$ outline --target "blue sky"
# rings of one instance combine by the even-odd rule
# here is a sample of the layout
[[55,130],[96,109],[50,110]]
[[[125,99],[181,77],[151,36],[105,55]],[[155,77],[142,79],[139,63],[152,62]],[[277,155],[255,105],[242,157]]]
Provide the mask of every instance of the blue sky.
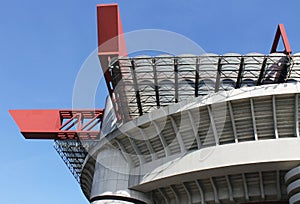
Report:
[[[26,0],[1,1],[0,14],[0,68],[1,72],[0,113],[2,145],[0,151],[2,158],[0,169],[1,190],[0,191],[1,203],[17,203],[30,204],[35,203],[54,204],[66,203],[79,204],[88,203],[81,192],[79,186],[52,146],[53,142],[40,140],[30,141],[23,139],[16,125],[8,113],[8,109],[29,109],[70,108],[72,104],[72,93],[76,76],[82,64],[87,57],[96,47],[97,40],[96,33],[96,3],[109,3],[113,1],[79,0],[50,1]],[[124,31],[127,32],[139,29],[164,29],[181,34],[195,41],[207,52],[222,54],[229,52],[236,52],[244,54],[251,52],[268,53],[272,43],[277,24],[284,23],[294,53],[300,51],[300,15],[299,11],[300,1],[296,0],[292,1],[264,0],[253,0],[249,1],[231,0],[224,1],[212,0],[208,1],[188,0],[155,0],[147,1],[119,0]],[[99,107],[104,106],[100,95],[98,101]]]

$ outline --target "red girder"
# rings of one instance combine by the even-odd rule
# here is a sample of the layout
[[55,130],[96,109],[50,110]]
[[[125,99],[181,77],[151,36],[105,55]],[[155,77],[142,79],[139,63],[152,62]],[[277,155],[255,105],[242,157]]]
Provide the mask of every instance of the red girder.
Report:
[[[290,55],[292,52],[287,35],[283,24],[278,24],[277,30],[275,35],[271,50],[270,54],[271,53],[281,52]],[[285,50],[283,51],[277,51],[277,49],[280,37],[282,38],[282,40]]]
[[109,69],[109,63],[111,59],[120,56],[127,56],[127,52],[126,47],[122,25],[119,11],[118,4],[98,4],[97,7],[97,15],[98,37],[98,54],[101,65],[104,75],[107,87],[111,98],[113,102],[114,109],[117,117],[119,121],[123,119],[128,119],[129,115],[123,115],[121,112],[118,101],[122,100],[126,100],[126,97],[123,97],[123,95],[117,95],[114,91],[115,86],[121,79],[113,80],[112,74]]
[[100,126],[103,118],[104,110],[102,109],[95,110],[11,110],[9,111],[11,115],[19,127],[21,132],[26,139],[59,139],[63,140],[68,139],[76,139],[93,140],[98,139],[100,131]]

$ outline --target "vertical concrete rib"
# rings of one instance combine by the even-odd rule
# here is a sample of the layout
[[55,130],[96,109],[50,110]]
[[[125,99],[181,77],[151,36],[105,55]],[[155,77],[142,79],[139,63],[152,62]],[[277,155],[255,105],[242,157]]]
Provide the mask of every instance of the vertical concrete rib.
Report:
[[195,182],[198,188],[201,198],[201,204],[205,204],[205,198],[203,190],[199,181],[197,180],[195,180]]
[[184,189],[187,195],[188,199],[188,203],[191,203],[192,204],[192,198],[190,193],[186,185],[184,184],[186,183],[182,183]]
[[127,153],[125,148],[123,144],[122,144],[120,140],[116,139],[115,140],[121,151],[123,155],[126,159],[129,164],[132,165],[134,163],[131,157],[130,158],[130,154]]
[[175,197],[176,203],[176,204],[180,204],[180,200],[177,192],[176,191],[176,190],[173,185],[170,185],[170,188]]
[[213,132],[214,137],[216,145],[218,146],[219,144],[219,139],[217,131],[214,120],[213,115],[211,110],[211,106],[209,104],[207,107],[208,111],[211,124],[211,125]]
[[245,197],[248,202],[249,200],[249,193],[247,183],[246,178],[244,173],[242,173],[242,178],[244,190]]
[[169,204],[169,199],[168,198],[161,188],[159,188],[157,189],[165,201],[166,204]]
[[231,102],[229,101],[228,100],[228,104],[230,116],[232,127],[235,140],[235,143],[238,143],[238,139],[236,127],[234,117],[232,106]]
[[278,169],[276,172],[276,181],[277,195],[278,200],[281,200],[281,185],[280,172]]
[[192,128],[194,136],[196,140],[198,149],[201,149],[201,143],[198,133],[198,129],[195,125],[195,122],[193,117],[190,111],[191,110],[186,111],[188,112],[189,119],[191,123]]
[[134,150],[139,160],[140,164],[141,165],[145,163],[145,160],[139,149],[134,141],[131,137],[130,134],[128,138],[130,142],[130,143]]
[[213,178],[210,178],[210,182],[212,186],[214,194],[214,197],[215,203],[220,203],[218,196],[218,193],[217,188],[213,180]]
[[299,105],[299,94],[297,94],[299,93],[295,94],[295,115],[294,113],[295,117],[295,136],[298,137],[299,137],[299,107],[298,109]]
[[170,154],[170,151],[166,141],[162,134],[161,135],[161,131],[156,121],[152,121],[156,130],[157,133],[163,146],[165,153],[165,154],[167,158]]
[[229,176],[227,174],[225,177],[228,189],[229,197],[230,201],[233,202],[234,201],[233,196],[233,191],[232,186],[230,182]]
[[141,134],[144,139],[146,145],[150,153],[151,153],[151,157],[152,161],[156,160],[157,158],[157,156],[151,144],[146,136],[146,135],[143,130],[142,128],[138,128]]
[[278,131],[277,122],[276,107],[276,98],[274,94],[272,97],[272,102],[273,118],[274,130],[275,138],[277,139],[279,138]]
[[259,172],[259,179],[260,185],[261,197],[264,201],[265,197],[265,193],[264,189],[263,180],[262,172]]
[[170,115],[169,118],[170,118],[173,129],[176,135],[176,137],[180,147],[182,153],[185,153],[186,151],[186,150],[181,134],[178,129],[177,126],[177,125],[174,118],[172,118],[174,117]]
[[256,141],[258,140],[258,136],[257,132],[256,123],[255,117],[254,106],[253,100],[254,99],[250,98],[250,102],[251,112],[252,120],[254,135],[254,137]]

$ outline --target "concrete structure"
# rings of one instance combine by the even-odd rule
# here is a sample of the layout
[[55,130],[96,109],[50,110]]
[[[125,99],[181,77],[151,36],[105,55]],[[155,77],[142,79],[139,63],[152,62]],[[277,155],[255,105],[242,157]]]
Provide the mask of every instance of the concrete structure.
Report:
[[[107,100],[105,110],[89,111],[62,111],[53,113],[12,111],[13,116],[25,137],[54,139],[56,148],[80,183],[83,193],[92,204],[117,203],[179,204],[188,203],[198,204],[233,203],[300,203],[300,142],[299,138],[300,54],[292,55],[283,25],[279,25],[270,55],[252,53],[245,55],[231,53],[222,55],[204,54],[199,56],[189,55],[176,56],[164,55],[155,57],[141,56],[132,58],[126,57],[125,41],[119,35],[122,31],[117,5],[100,5],[98,9],[99,35],[99,56],[105,76],[110,96]],[[276,49],[280,37],[282,37],[285,49],[281,54]],[[47,126],[41,121],[50,119],[55,125]],[[108,46],[101,46],[108,40],[117,36]],[[33,116],[36,120],[27,120]],[[118,58],[112,61],[113,56]]]

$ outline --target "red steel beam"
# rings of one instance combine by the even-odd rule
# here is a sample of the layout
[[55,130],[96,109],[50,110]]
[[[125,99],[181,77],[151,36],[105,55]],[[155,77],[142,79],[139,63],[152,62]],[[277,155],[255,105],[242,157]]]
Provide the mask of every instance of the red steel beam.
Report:
[[9,111],[11,115],[19,127],[22,134],[26,139],[58,139],[62,140],[69,139],[77,139],[94,140],[99,138],[100,129],[100,125],[102,121],[103,117],[104,111],[103,109],[98,109],[96,110],[11,110]]
[[97,6],[97,13],[98,35],[98,54],[101,55],[112,56],[117,55],[126,56],[127,54],[124,36],[123,34],[123,30],[118,7],[118,4],[100,4],[98,5]]
[[283,24],[279,24],[277,28],[277,29],[272,46],[271,51],[270,53],[274,53],[279,52],[277,49],[280,37],[282,38],[282,40],[285,50],[284,49],[283,53],[290,55],[292,52],[287,35]]
[[113,88],[111,84],[112,80],[111,72],[110,74],[109,69],[109,63],[112,58],[120,56],[127,56],[127,54],[125,42],[119,10],[117,4],[98,4],[97,7],[97,14],[98,36],[98,54],[99,58],[103,71],[105,77],[108,90],[111,95],[113,92]]
[[119,82],[122,78],[117,79],[113,76],[109,69],[109,64],[111,60],[116,57],[123,56],[127,56],[126,46],[124,36],[120,15],[119,11],[118,4],[98,4],[97,7],[97,15],[98,37],[98,54],[101,65],[104,75],[106,83],[111,99],[112,99],[115,112],[119,121],[123,119],[127,120],[129,116],[122,113],[121,106],[121,101],[126,105],[126,97],[122,96],[124,95],[122,91],[117,95],[114,91],[115,87]]

